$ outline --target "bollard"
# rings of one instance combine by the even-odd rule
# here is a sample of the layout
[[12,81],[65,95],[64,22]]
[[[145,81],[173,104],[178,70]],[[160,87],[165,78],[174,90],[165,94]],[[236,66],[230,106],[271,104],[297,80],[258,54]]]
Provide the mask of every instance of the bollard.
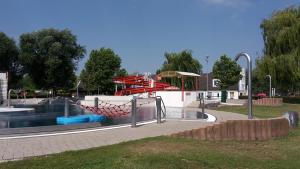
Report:
[[161,111],[162,113],[161,106],[161,99],[162,98],[158,97],[156,99],[157,115],[157,123],[160,124],[161,122]]
[[133,98],[131,101],[132,106],[131,113],[131,127],[134,128],[136,127],[136,98],[134,95]]
[[[202,96],[200,100],[200,103],[202,107],[202,113],[205,113],[205,108],[204,97]],[[202,102],[201,103],[201,101],[202,101]]]
[[99,100],[98,97],[95,97],[94,100],[94,106],[98,111],[98,104]]
[[65,117],[69,117],[69,102],[67,98],[65,98],[65,112],[64,110]]

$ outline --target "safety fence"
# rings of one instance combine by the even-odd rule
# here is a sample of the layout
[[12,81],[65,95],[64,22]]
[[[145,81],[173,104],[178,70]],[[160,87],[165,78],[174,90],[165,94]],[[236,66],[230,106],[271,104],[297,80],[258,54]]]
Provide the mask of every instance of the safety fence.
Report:
[[202,128],[192,130],[188,130],[170,135],[173,137],[178,137],[191,138],[201,140],[242,140],[246,141],[255,140],[266,140],[279,137],[287,136],[289,131],[289,124],[287,118],[272,118],[274,119],[258,120],[232,120],[216,124]]
[[[90,104],[82,104],[81,102],[77,102],[78,105],[85,110],[92,113],[97,114],[103,115],[109,118],[114,118],[112,119],[118,120],[118,118],[125,117],[130,117],[130,122],[131,120],[132,127],[136,127],[136,125],[137,121],[141,121],[153,119],[157,119],[157,123],[161,123],[161,119],[166,117],[166,109],[163,102],[162,98],[158,96],[158,97],[145,98],[141,98],[133,97],[130,101],[120,100],[101,100],[97,97],[94,98],[94,100],[88,100],[94,104],[88,103]],[[85,103],[87,103],[87,100],[85,100]]]

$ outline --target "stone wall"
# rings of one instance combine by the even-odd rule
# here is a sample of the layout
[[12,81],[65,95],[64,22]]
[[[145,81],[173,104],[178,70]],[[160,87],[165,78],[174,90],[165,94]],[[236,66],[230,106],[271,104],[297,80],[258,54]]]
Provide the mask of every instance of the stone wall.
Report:
[[201,140],[242,140],[246,141],[255,140],[267,140],[273,138],[287,136],[289,131],[289,124],[287,119],[283,118],[272,118],[274,119],[258,120],[232,120],[224,122],[203,128],[196,129],[192,130],[188,130],[183,132],[175,133],[170,136],[175,137],[180,137],[191,138]]

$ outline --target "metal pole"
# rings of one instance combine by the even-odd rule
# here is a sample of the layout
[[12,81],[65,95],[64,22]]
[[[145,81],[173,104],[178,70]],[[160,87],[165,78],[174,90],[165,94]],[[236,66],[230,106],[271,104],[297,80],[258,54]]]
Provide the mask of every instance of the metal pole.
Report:
[[134,128],[136,127],[136,98],[134,95],[133,98],[131,101],[132,106],[131,115],[131,127]]
[[182,103],[184,100],[184,76],[181,76],[182,90]]
[[[205,113],[205,108],[204,97],[201,97],[200,101],[202,108],[202,113]],[[202,99],[202,103],[201,101]]]
[[65,98],[65,109],[64,113],[65,117],[69,117],[69,102],[67,98]]
[[95,97],[94,100],[94,106],[98,111],[98,104],[99,100],[98,97]]
[[77,87],[77,100],[79,97],[79,86],[81,82],[81,80],[79,80],[76,87]]
[[161,122],[161,99],[162,98],[158,97],[156,99],[157,115],[157,123],[160,124]]
[[11,103],[11,96],[10,96],[12,91],[14,90],[10,89],[9,88],[8,97],[8,101],[7,106],[10,107]]
[[271,99],[272,95],[272,90],[271,79],[271,75],[267,75],[265,76],[269,78],[269,96]]
[[[206,88],[207,92],[206,95],[208,99],[208,91],[209,89],[208,88],[209,84],[208,86],[209,82],[208,84],[209,78],[209,72],[207,69],[207,81]],[[208,60],[209,56],[206,56],[206,59],[205,59],[208,66]]]
[[247,61],[248,77],[248,119],[253,119],[252,104],[252,63],[250,55],[249,55],[246,53],[239,53],[235,58],[236,61],[242,56],[246,57]]
[[77,100],[79,97],[79,91],[77,86]]

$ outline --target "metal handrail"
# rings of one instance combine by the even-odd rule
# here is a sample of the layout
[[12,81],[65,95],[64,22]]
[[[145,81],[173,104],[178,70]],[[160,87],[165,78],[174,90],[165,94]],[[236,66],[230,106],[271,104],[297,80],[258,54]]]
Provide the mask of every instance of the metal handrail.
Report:
[[156,97],[161,99],[162,103],[163,108],[162,106],[163,109],[161,109],[163,114],[163,118],[166,118],[166,109],[165,104],[161,96],[156,96]]

